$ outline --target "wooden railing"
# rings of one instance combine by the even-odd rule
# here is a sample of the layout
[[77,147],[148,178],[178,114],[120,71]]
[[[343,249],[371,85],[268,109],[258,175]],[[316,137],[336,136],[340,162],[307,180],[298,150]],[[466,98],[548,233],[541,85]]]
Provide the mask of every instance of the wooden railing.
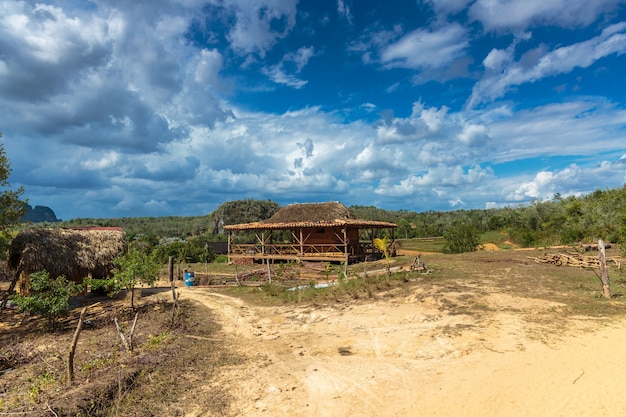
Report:
[[229,252],[233,255],[240,255],[253,257],[258,256],[272,255],[285,256],[342,256],[345,252],[345,245],[339,244],[307,244],[303,245],[295,244],[231,244]]
[[[231,244],[229,250],[229,254],[240,257],[261,258],[272,257],[299,258],[334,257],[341,257],[345,256],[345,245],[341,244],[306,244],[302,245],[296,244],[267,244],[263,245],[259,243],[255,244]],[[350,256],[376,256],[381,254],[381,251],[376,248],[369,242],[361,242],[358,247],[351,247],[347,254]]]

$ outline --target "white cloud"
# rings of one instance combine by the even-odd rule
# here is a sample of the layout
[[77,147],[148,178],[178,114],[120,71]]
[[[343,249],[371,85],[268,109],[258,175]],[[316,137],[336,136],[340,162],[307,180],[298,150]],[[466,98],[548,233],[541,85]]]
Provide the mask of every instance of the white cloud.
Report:
[[544,25],[554,25],[566,27],[585,26],[591,24],[603,13],[614,10],[619,7],[621,0],[596,0],[592,1],[586,0],[529,0],[521,1],[499,0],[477,0],[469,9],[470,17],[481,22],[487,30],[498,30],[511,31],[522,30],[530,26],[539,24]]
[[295,53],[290,53],[284,56],[283,61],[287,62],[290,61],[295,63],[296,67],[296,72],[301,72],[304,66],[308,64],[308,62],[315,54],[315,48],[311,46],[312,47],[302,47],[298,49]]
[[459,24],[452,23],[433,31],[422,29],[413,30],[395,42],[383,48],[380,53],[382,64],[389,68],[409,68],[414,69],[440,67],[447,65],[460,58],[465,54],[469,44],[468,31]]
[[223,65],[223,59],[220,53],[215,49],[210,50],[202,49],[199,54],[194,76],[194,81],[200,84],[214,85],[219,84],[219,73]]
[[[443,14],[455,14],[470,0],[432,1],[440,16],[425,27],[408,31],[398,24],[383,30],[375,24],[346,41],[351,52],[360,54],[363,60],[385,68],[382,79],[364,79],[367,89],[339,91],[330,99],[302,106],[313,80],[309,65],[332,54],[313,38],[298,37],[291,43],[281,40],[296,29],[296,0],[93,2],[89,11],[75,8],[77,2],[63,1],[48,5],[5,0],[0,5],[0,123],[14,170],[11,184],[26,185],[31,202],[53,206],[61,217],[190,214],[206,213],[226,199],[247,198],[305,201],[341,200],[349,204],[377,203],[419,209],[465,207],[494,206],[548,196],[556,190],[579,194],[598,187],[591,179],[603,178],[602,185],[626,183],[624,147],[626,112],[620,103],[592,96],[522,109],[508,103],[483,109],[477,107],[455,110],[467,96],[468,79],[437,85],[408,85],[446,79],[467,63],[477,33],[459,24],[444,23]],[[517,47],[531,36],[518,28],[510,45],[493,49],[483,58],[484,78],[476,84],[474,101],[481,104],[501,97],[517,85],[591,65],[603,57],[623,53],[626,23],[609,26],[597,38],[556,48],[539,43]],[[274,82],[300,89],[286,94],[295,101],[272,102],[272,112],[249,110],[264,105],[250,91],[263,94],[276,87],[257,74],[262,71]],[[548,159],[543,166],[522,172],[504,171],[522,159],[536,157]],[[577,163],[565,169],[553,160],[574,155]],[[351,17],[350,2],[337,1],[338,12]],[[346,58],[345,68],[359,65],[358,55]],[[194,23],[203,27],[193,34],[204,41],[189,36]],[[441,92],[432,105],[429,90]],[[232,101],[243,97],[253,99],[240,105]],[[368,67],[364,72],[369,78],[376,70]],[[386,95],[370,94],[386,88]],[[282,104],[294,110],[279,111]]]
[[337,0],[337,8],[338,14],[344,18],[345,18],[349,25],[353,23],[353,17],[351,13],[350,6],[346,4],[347,3],[343,0]]
[[603,58],[613,54],[623,54],[626,50],[626,22],[608,26],[600,35],[588,40],[567,46],[563,46],[534,59],[535,63],[531,66],[526,66],[521,62],[510,62],[511,51],[491,51],[484,62],[487,68],[494,71],[488,71],[482,79],[474,86],[471,96],[468,101],[468,106],[473,107],[481,103],[488,102],[503,96],[513,87],[526,83],[531,83],[547,77],[570,72],[575,68],[586,68]]
[[233,0],[228,3],[236,20],[228,35],[232,48],[242,54],[255,53],[263,57],[270,48],[275,44],[277,40],[286,36],[295,26],[298,0]]
[[[304,66],[308,63],[309,59],[315,55],[315,51],[313,47],[301,47],[295,52],[289,53],[284,56],[280,63],[266,68],[262,68],[261,72],[270,78],[274,82],[278,84],[283,84],[298,89],[303,88],[307,83],[307,81],[299,79],[296,74],[300,73]],[[290,74],[288,67],[294,67]]]

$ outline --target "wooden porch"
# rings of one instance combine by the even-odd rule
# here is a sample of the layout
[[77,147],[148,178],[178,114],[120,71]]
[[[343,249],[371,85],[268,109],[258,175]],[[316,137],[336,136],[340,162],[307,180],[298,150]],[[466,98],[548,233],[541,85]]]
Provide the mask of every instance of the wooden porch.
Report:
[[384,256],[383,252],[375,247],[373,243],[378,233],[383,229],[387,229],[387,233],[393,243],[396,224],[385,222],[358,219],[340,202],[320,203],[292,204],[280,210],[268,220],[257,222],[223,226],[228,233],[228,250],[229,262],[244,259],[249,262],[292,261],[343,262],[347,264],[372,259],[379,259]]
[[366,260],[380,259],[383,255],[382,251],[374,248],[371,242],[361,242],[357,245],[333,244],[278,244],[274,243],[268,244],[256,243],[258,244],[229,244],[229,257],[233,259],[251,259],[257,261],[271,260],[292,261],[302,262],[307,261],[342,262],[346,262],[351,263]]

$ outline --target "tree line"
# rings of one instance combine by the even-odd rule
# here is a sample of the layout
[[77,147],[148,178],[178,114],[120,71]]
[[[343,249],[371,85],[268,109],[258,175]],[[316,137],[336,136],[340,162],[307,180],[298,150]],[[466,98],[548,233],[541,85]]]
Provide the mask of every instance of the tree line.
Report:
[[[588,195],[563,197],[558,194],[548,201],[535,201],[529,204],[499,208],[445,211],[432,211],[388,210],[370,206],[356,205],[349,207],[357,217],[362,219],[397,223],[396,238],[418,238],[440,236],[460,224],[470,225],[481,234],[492,231],[507,233],[510,242],[523,247],[531,247],[573,243],[603,239],[609,242],[622,242],[626,235],[626,185],[621,188],[594,191]],[[178,238],[184,241],[195,241],[200,248],[208,241],[226,241],[223,225],[253,222],[267,219],[280,209],[280,205],[270,200],[246,199],[226,202],[206,216],[178,216],[96,219],[83,218],[48,224],[52,227],[97,226],[121,226],[126,232],[130,241],[142,241],[148,246],[157,247],[168,239]]]

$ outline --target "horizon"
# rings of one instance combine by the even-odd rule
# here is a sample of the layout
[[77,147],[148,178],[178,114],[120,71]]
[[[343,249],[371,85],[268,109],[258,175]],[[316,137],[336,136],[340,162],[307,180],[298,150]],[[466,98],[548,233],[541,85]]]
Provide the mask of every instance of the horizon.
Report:
[[60,219],[182,216],[206,216],[225,202],[245,199],[270,200],[282,205],[339,200],[348,207],[358,205],[419,212],[485,209],[519,205],[622,187],[626,182],[626,0],[523,2],[475,0],[360,1],[334,0],[203,0],[118,3],[106,0],[38,2],[0,0],[0,131],[12,171],[9,181],[13,187],[24,186],[29,204],[50,207]]

